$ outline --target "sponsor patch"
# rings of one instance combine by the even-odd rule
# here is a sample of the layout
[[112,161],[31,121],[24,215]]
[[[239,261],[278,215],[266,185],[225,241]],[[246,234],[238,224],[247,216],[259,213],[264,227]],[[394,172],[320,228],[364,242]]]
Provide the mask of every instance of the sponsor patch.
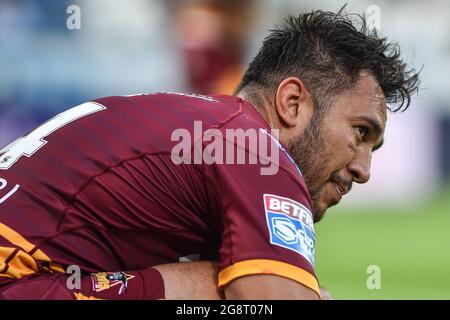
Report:
[[313,266],[315,253],[314,249],[315,243],[315,239],[313,219],[311,212],[303,205],[291,199],[265,193],[263,197],[266,217],[270,236],[270,243],[296,252],[301,255]]
[[117,272],[113,273],[109,272],[103,272],[99,273],[91,274],[91,276],[93,287],[94,292],[100,292],[111,288],[115,286],[120,285],[118,294],[120,295],[126,291],[128,285],[128,281],[134,278],[135,276],[125,274],[124,272]]

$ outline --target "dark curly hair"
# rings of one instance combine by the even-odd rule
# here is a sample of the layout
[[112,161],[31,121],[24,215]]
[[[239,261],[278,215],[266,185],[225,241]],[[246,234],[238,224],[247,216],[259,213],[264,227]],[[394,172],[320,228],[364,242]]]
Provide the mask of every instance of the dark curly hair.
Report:
[[[343,14],[344,6],[338,13],[326,12],[320,10],[289,17],[282,26],[273,29],[265,39],[258,53],[249,66],[235,93],[239,92],[249,86],[271,90],[275,90],[283,79],[289,76],[296,76],[302,79],[315,100],[319,102],[326,97],[332,97],[355,84],[358,80],[361,71],[369,71],[377,80],[385,95],[386,102],[391,105],[389,109],[393,112],[406,110],[410,104],[412,94],[418,91],[419,83],[419,71],[409,67],[400,57],[400,49],[398,43],[390,42],[385,38],[377,36],[376,30],[368,27],[364,15],[354,14]],[[358,30],[352,21],[355,17],[362,23]]]

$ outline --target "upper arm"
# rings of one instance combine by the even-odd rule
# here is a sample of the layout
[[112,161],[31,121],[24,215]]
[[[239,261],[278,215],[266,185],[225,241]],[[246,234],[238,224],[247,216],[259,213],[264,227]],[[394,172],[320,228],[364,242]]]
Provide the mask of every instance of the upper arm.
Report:
[[287,300],[317,300],[319,297],[317,293],[295,281],[282,277],[274,275],[253,275],[239,278],[231,282],[224,288],[225,298],[228,300],[274,300],[278,299]]
[[[314,230],[310,199],[302,177],[282,168],[274,176],[261,176],[258,164],[230,168],[226,167],[219,168],[215,174],[217,184],[221,186],[220,196],[224,210],[221,218],[223,227],[219,255],[219,269],[218,280],[219,286],[229,292],[228,296],[248,298],[252,297],[246,288],[260,288],[256,294],[270,294],[271,298],[281,299],[288,296],[293,299],[302,298],[301,292],[314,293],[317,298],[320,294],[319,284],[314,271]],[[274,290],[264,290],[268,286]],[[233,292],[241,292],[235,296]]]

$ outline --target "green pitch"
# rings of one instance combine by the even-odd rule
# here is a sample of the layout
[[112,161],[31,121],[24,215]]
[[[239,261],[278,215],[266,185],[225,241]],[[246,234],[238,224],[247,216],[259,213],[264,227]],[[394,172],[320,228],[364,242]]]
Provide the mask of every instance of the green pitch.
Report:
[[[450,299],[450,192],[447,191],[430,202],[414,208],[390,209],[366,209],[355,210],[331,209],[323,221],[316,225],[316,270],[322,285],[330,291],[335,299]],[[378,265],[381,270],[381,290],[368,290],[367,285],[368,274],[367,267],[371,265]]]

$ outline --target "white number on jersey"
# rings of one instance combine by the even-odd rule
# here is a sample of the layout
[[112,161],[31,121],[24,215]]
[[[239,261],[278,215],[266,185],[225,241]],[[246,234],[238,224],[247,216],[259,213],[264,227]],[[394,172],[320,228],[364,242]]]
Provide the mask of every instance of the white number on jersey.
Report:
[[76,120],[89,115],[106,109],[107,108],[95,102],[87,102],[61,113],[44,123],[28,134],[16,140],[2,149],[0,151],[0,170],[7,170],[23,156],[30,157],[48,142],[43,139],[55,131]]
[[[14,194],[20,187],[20,185],[16,184],[13,188],[2,197],[0,199],[0,204],[1,204]],[[8,184],[6,180],[2,178],[0,178],[0,190],[3,190]]]

